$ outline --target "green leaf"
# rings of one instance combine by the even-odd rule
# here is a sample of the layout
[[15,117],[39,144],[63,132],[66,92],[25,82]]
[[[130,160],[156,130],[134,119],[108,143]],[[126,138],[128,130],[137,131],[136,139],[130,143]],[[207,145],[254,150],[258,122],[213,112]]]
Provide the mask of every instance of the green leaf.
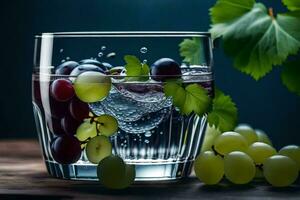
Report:
[[286,62],[284,65],[283,72],[282,70],[281,78],[283,83],[290,91],[295,93],[300,96],[300,77],[299,79],[300,71],[300,59],[298,59],[298,60]]
[[217,22],[212,27],[210,31],[214,37],[222,37],[224,46],[225,52],[234,59],[234,66],[241,71],[252,76],[254,79],[258,80],[272,70],[273,66],[282,64],[286,59],[290,55],[296,54],[300,47],[300,16],[296,13],[278,14],[276,18],[268,14],[266,7],[263,4],[259,3],[254,4],[252,9],[245,12],[246,8],[241,2],[240,4],[235,0],[219,0],[215,7],[211,8],[216,11],[211,13],[213,19],[216,17],[220,18],[225,17],[222,11],[215,16],[217,8],[219,2],[231,2],[241,6],[234,6],[229,3],[223,5],[223,9],[227,12],[233,12],[237,14],[228,20],[224,20],[219,24],[219,20],[212,20]]
[[191,39],[185,39],[179,44],[180,50],[180,55],[185,58],[184,59],[183,61],[188,63],[191,65],[198,65],[202,64],[203,58],[203,48],[201,44],[201,38],[193,38]]
[[222,23],[230,21],[242,15],[251,10],[255,2],[255,0],[219,0],[215,5],[215,6],[210,9],[210,13],[213,24]]
[[207,91],[201,86],[197,84],[190,84],[184,88],[181,83],[172,81],[171,82],[167,82],[164,86],[164,92],[167,97],[172,97],[173,101],[173,103],[176,107],[180,109],[181,113],[188,115],[194,112],[195,113],[201,116],[202,115],[206,112],[207,112],[211,102],[211,100],[207,93]]
[[[127,75],[129,79],[134,80],[148,80],[149,78],[149,74],[150,70],[148,65],[144,63],[140,63],[142,62],[135,56],[131,55],[127,55],[123,57],[126,63],[125,67],[126,71],[126,75]],[[146,76],[144,77],[139,77],[138,76]],[[134,76],[137,76],[135,78]],[[133,77],[130,77],[131,76],[133,76]]]
[[283,4],[286,5],[289,10],[294,11],[300,11],[300,1],[298,0],[282,0]]
[[230,96],[226,96],[224,93],[219,90],[216,90],[215,98],[213,100],[212,106],[212,110],[208,115],[208,122],[212,127],[213,125],[216,127],[222,132],[233,130],[236,125],[238,116],[237,108],[236,107]]

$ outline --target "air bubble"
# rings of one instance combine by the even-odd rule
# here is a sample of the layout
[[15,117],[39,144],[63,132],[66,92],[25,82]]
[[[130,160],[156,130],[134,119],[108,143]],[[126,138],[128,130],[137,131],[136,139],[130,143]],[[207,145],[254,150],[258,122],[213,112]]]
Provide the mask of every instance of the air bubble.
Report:
[[62,59],[61,62],[62,63],[66,62],[66,60],[64,59]]
[[103,56],[103,52],[99,52],[98,55],[98,57],[102,57]]
[[148,144],[149,142],[149,140],[145,140],[144,142]]
[[148,132],[145,132],[145,137],[151,137],[152,133],[150,131],[146,131]]
[[62,53],[63,53],[64,49],[60,49],[59,52]]
[[147,64],[147,60],[145,58],[143,61],[143,64]]
[[66,60],[70,60],[70,57],[66,57]]
[[106,49],[106,46],[102,46],[101,49],[103,51],[107,50]]
[[107,54],[106,58],[107,56],[107,58],[111,58],[116,56],[116,53],[114,52],[110,52],[112,53]]
[[161,130],[160,135],[163,135],[163,132]]
[[143,54],[147,53],[148,49],[146,47],[142,47],[140,50],[141,53]]

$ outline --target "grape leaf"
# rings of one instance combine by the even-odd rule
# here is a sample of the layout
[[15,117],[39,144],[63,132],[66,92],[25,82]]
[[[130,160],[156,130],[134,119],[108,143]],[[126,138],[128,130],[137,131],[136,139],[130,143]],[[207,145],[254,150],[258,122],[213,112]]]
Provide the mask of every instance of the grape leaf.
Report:
[[[130,76],[125,78],[127,78],[137,80],[148,80],[149,78],[149,74],[150,70],[148,65],[145,63],[141,63],[141,61],[135,56],[131,55],[127,55],[123,57],[126,63],[125,67],[126,71],[126,75],[128,76]],[[135,76],[144,76],[142,77],[134,77]],[[133,76],[133,77],[129,77],[131,76]]]
[[300,11],[300,1],[298,0],[284,0],[282,1],[284,5],[286,5],[289,10],[294,11]]
[[[234,66],[241,71],[252,76],[254,79],[258,80],[272,70],[273,66],[282,64],[289,55],[296,54],[300,47],[300,15],[294,13],[278,14],[276,18],[272,15],[268,15],[268,11],[264,5],[260,3],[255,3],[251,9],[249,10],[250,1],[247,1],[249,5],[245,7],[243,1],[238,2],[237,0],[219,0],[216,5],[212,8],[210,13],[213,22],[215,22],[210,30],[214,38],[222,36],[225,52],[234,59]],[[226,19],[226,12],[233,12],[238,13],[228,20],[216,20],[222,18],[222,16]],[[222,3],[223,1],[222,7],[218,6]]]
[[300,59],[297,60],[285,62],[283,70],[281,76],[281,78],[283,83],[290,91],[295,93],[300,96],[300,81],[299,77],[300,71]]
[[203,60],[202,54],[203,55],[205,55],[201,52],[203,52],[203,48],[201,44],[201,38],[193,38],[191,39],[185,39],[179,44],[180,50],[180,55],[185,58],[184,59],[183,61],[188,63],[191,65],[200,65]]
[[227,22],[241,16],[247,12],[251,10],[255,2],[255,0],[220,0],[216,2],[215,6],[210,9],[211,18],[213,23],[214,24]]
[[238,117],[238,113],[235,104],[232,100],[230,96],[226,96],[224,93],[219,90],[216,90],[215,97],[213,100],[212,105],[212,110],[209,112],[208,117],[208,122],[212,127],[213,125],[216,127],[222,132],[233,130],[236,125]]
[[172,97],[173,101],[173,103],[178,109],[179,107],[180,112],[186,115],[188,115],[192,113],[193,112],[200,116],[207,112],[210,105],[211,100],[207,93],[207,91],[201,86],[197,84],[190,84],[184,88],[180,82],[168,81],[164,86],[164,92],[167,97]]

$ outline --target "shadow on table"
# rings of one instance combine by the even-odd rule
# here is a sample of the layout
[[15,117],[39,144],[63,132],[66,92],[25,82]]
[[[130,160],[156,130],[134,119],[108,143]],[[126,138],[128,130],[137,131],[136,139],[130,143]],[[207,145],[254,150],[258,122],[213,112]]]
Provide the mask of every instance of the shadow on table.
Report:
[[52,195],[34,195],[16,194],[0,194],[0,199],[3,200],[13,200],[17,199],[28,200],[65,200],[72,199],[72,197],[70,196]]

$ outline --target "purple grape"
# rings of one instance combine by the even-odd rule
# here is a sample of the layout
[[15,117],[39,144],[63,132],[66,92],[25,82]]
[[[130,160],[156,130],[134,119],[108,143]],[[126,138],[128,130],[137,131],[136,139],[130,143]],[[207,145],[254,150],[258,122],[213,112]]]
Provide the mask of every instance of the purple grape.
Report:
[[78,66],[74,69],[73,70],[70,75],[73,76],[77,76],[82,73],[88,71],[94,71],[104,73],[106,72],[101,68],[95,65],[91,64],[83,64]]
[[64,102],[68,101],[74,96],[75,92],[72,84],[71,81],[70,81],[66,79],[57,79],[51,84],[50,89],[50,93],[57,101]]
[[51,143],[51,152],[54,159],[56,161],[59,163],[64,164],[69,164],[77,162],[81,156],[81,145],[79,141],[76,137],[69,135],[64,135],[54,139]]
[[79,121],[83,121],[84,119],[89,117],[89,105],[86,103],[79,100],[78,98],[74,97],[71,101],[69,107],[70,114],[71,114],[73,118]]
[[89,64],[94,65],[99,67],[104,71],[108,70],[107,69],[107,68],[106,64],[104,64],[96,60],[92,59],[85,59],[78,62],[82,65],[85,64]]
[[61,124],[61,119],[57,119],[52,117],[47,116],[46,118],[47,126],[51,133],[57,136],[60,136],[65,134],[65,132],[62,127]]
[[63,118],[68,111],[69,103],[70,102],[60,102],[56,100],[50,95],[49,96],[49,102],[50,108],[44,107],[46,113],[47,113],[51,116],[55,118],[59,119]]
[[172,59],[168,58],[162,58],[158,60],[151,66],[151,71],[152,79],[156,80],[157,81],[164,81],[167,79],[176,78],[180,78],[182,73],[181,74],[181,70],[179,64]]
[[78,121],[75,119],[68,113],[69,114],[66,114],[64,118],[61,121],[61,125],[66,134],[73,135],[77,134],[76,133],[76,131],[78,127],[81,123],[82,122]]
[[79,64],[77,62],[73,61],[69,61],[65,62],[58,66],[55,71],[55,74],[60,75],[69,75],[73,69],[77,67]]

